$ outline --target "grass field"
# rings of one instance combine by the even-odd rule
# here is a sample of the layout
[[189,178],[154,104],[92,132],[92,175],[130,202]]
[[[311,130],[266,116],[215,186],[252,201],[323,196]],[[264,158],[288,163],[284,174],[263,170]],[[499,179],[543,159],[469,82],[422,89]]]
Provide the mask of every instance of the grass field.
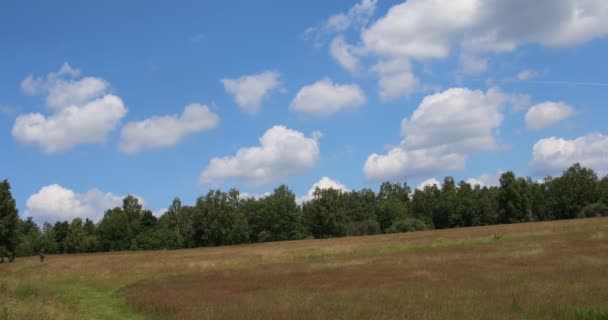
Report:
[[608,217],[577,220],[481,227],[362,237],[284,242],[186,250],[50,256],[42,263],[35,257],[18,259],[12,264],[0,264],[0,319],[469,319],[608,319]]

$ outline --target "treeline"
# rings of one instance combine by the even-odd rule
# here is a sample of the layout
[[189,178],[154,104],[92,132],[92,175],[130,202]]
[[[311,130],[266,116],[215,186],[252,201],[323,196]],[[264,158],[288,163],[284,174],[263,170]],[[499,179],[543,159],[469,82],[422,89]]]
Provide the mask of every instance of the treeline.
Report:
[[285,184],[277,188],[271,195],[258,199],[243,199],[236,188],[229,191],[212,190],[197,199],[193,206],[183,205],[178,197],[174,199],[167,212],[158,218],[141,206],[136,198],[130,195],[123,199],[123,206],[107,210],[99,222],[77,218],[69,222],[45,223],[41,228],[30,218],[23,220],[18,219],[8,182],[4,181],[0,187],[0,256],[10,256],[12,251],[19,256],[35,255],[42,251],[50,254],[129,250],[172,249],[312,238],[326,238],[498,224],[602,216],[608,216],[608,176],[599,179],[594,171],[575,164],[558,177],[548,177],[539,183],[507,171],[501,175],[499,186],[474,186],[464,181],[456,182],[450,177],[445,178],[441,187],[433,185],[413,190],[406,184],[382,183],[377,193],[370,189],[348,192],[332,189],[317,189],[312,199],[298,206],[295,195]]

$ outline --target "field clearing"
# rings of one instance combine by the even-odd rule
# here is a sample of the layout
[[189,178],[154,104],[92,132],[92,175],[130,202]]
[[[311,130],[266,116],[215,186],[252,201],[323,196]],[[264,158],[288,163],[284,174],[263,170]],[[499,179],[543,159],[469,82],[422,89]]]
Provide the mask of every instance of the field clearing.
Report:
[[0,264],[0,319],[608,319],[608,218],[587,219],[465,228],[376,236],[282,242],[200,249],[49,256],[42,264],[37,257],[19,258],[12,264]]

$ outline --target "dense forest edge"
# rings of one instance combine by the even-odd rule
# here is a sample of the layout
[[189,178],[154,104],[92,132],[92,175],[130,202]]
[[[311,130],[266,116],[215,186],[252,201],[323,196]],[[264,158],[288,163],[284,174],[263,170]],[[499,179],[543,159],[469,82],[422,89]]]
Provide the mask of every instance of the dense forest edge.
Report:
[[198,198],[193,206],[183,205],[178,197],[174,199],[164,214],[158,218],[149,210],[143,208],[136,197],[130,195],[124,198],[122,206],[107,210],[101,220],[96,223],[88,219],[75,218],[71,221],[59,221],[54,224],[46,223],[41,227],[30,217],[21,220],[7,180],[0,182],[0,262],[13,261],[15,257],[45,254],[66,254],[134,250],[174,249],[262,242],[367,235],[498,224],[608,216],[608,175],[601,178],[592,170],[577,163],[566,169],[560,177],[547,177],[540,181],[534,181],[530,178],[518,177],[511,171],[502,173],[498,186],[471,185],[465,181],[455,182],[452,177],[445,177],[441,186],[433,185],[413,190],[406,184],[383,182],[377,193],[370,189],[351,191],[317,188],[312,199],[298,206],[295,194],[285,185],[280,186],[271,194],[262,198],[243,198],[236,188],[228,191],[212,190]]

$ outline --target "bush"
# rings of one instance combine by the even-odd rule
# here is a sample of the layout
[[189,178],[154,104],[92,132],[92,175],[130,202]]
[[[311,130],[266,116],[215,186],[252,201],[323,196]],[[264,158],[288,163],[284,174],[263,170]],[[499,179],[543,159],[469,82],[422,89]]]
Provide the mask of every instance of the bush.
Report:
[[352,236],[372,235],[381,233],[380,225],[377,221],[373,220],[367,220],[363,221],[351,222],[348,227],[347,235]]
[[407,232],[427,230],[428,228],[426,224],[422,221],[418,219],[412,218],[407,218],[398,220],[391,225],[386,231],[388,233],[394,233]]
[[582,209],[579,214],[579,217],[595,217],[608,216],[608,206],[603,203],[599,202],[597,203],[589,204]]

